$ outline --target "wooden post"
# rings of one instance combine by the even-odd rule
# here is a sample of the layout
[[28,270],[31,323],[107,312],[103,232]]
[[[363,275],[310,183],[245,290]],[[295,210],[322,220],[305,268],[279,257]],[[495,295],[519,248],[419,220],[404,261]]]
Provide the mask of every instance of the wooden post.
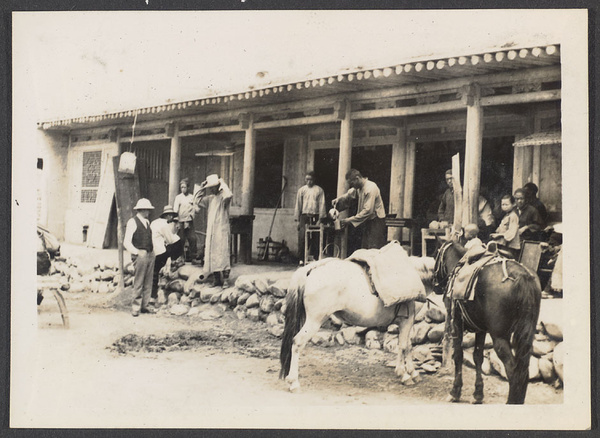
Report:
[[169,188],[168,186],[169,194],[169,204],[173,205],[175,198],[179,192],[180,171],[181,151],[181,143],[179,135],[179,125],[175,123],[169,125],[166,131],[171,136],[169,175]]
[[247,215],[253,215],[253,201],[255,177],[256,140],[256,132],[254,128],[254,123],[252,114],[243,114],[240,120],[242,126],[245,130],[245,138],[243,164],[242,187],[242,214]]
[[[240,125],[245,131],[245,137],[243,163],[242,184],[242,194],[241,215],[253,216],[253,204],[254,196],[255,174],[256,148],[256,132],[254,126],[253,115],[245,113],[240,115]],[[240,253],[242,254],[243,262],[248,264],[251,262],[252,246],[252,221],[250,221],[249,231],[249,235],[245,235],[240,241]]]
[[459,232],[462,228],[463,222],[462,223],[463,201],[463,189],[460,183],[460,156],[457,152],[452,158],[452,174],[458,176],[455,178],[453,177],[454,217],[452,226],[455,231]]
[[479,102],[480,92],[479,86],[476,84],[470,87],[467,97],[467,110],[466,133],[464,187],[465,187],[463,197],[464,204],[463,209],[463,224],[473,223],[477,223],[478,211],[478,202],[480,183],[481,163],[483,132],[484,123],[483,118],[483,109]]
[[404,217],[409,218],[413,218],[413,204],[414,182],[415,175],[416,153],[416,142],[407,142],[406,159],[404,203]]
[[[124,248],[123,244],[125,224],[123,223],[120,212],[118,203],[116,201],[117,219],[117,231],[118,255],[119,271],[120,275],[118,287],[121,292],[123,291],[124,287]],[[121,155],[124,151],[124,147],[120,140],[121,133],[119,128],[110,133],[111,138],[113,138],[117,145],[118,155],[118,159],[113,159],[116,164]],[[115,170],[114,175],[116,175],[118,171],[118,166],[111,163],[106,163],[109,165],[115,165]],[[115,202],[117,197],[116,186],[115,188]],[[115,185],[118,179],[115,178]]]
[[539,187],[540,186],[541,164],[541,149],[540,145],[533,145],[532,162],[532,172],[531,181]]
[[[402,128],[398,130],[398,141],[392,145],[392,160],[390,190],[390,199],[389,212],[396,214],[398,218],[404,217],[405,178],[406,158],[406,129]],[[388,239],[393,240],[400,240],[402,237],[402,229],[393,227],[389,232]]]
[[[337,193],[338,197],[346,193],[346,182],[345,175],[351,168],[352,138],[353,123],[351,119],[351,104],[348,100],[341,104],[337,110],[338,117],[341,121],[340,134],[340,145],[338,170]],[[340,258],[347,258],[347,240],[348,230],[346,228],[341,239],[340,246]],[[347,217],[347,212],[342,212],[341,218]]]

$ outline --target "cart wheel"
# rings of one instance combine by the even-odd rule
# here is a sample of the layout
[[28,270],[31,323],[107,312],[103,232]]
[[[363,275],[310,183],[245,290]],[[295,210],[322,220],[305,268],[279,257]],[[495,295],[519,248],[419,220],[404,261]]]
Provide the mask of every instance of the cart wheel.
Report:
[[68,312],[64,298],[60,292],[60,291],[56,289],[52,289],[52,291],[57,302],[61,315],[61,316],[63,323],[64,328],[67,329],[69,328],[69,319]]

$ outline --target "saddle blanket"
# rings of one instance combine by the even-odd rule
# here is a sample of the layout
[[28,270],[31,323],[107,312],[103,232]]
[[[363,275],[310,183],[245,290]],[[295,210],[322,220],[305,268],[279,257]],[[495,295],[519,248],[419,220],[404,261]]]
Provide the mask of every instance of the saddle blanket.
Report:
[[473,292],[477,284],[478,275],[480,271],[484,266],[501,260],[501,258],[494,254],[487,254],[472,263],[466,263],[463,265],[458,264],[452,275],[448,289],[450,292],[452,299],[459,300],[473,300],[475,295]]
[[354,252],[347,260],[366,265],[373,287],[386,307],[415,299],[420,295],[425,296],[425,289],[418,272],[412,263],[407,253],[402,247],[398,241],[393,241],[380,249],[361,249]]

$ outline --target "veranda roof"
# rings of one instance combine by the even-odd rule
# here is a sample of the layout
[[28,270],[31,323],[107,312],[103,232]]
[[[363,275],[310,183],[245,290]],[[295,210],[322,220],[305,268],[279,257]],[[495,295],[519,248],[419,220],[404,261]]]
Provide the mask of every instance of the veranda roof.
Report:
[[531,68],[552,66],[560,64],[560,45],[544,45],[535,47],[511,48],[468,55],[430,59],[425,58],[405,63],[378,68],[344,72],[324,77],[314,78],[306,78],[300,81],[249,90],[237,93],[198,98],[186,101],[110,113],[49,121],[39,122],[37,127],[46,130],[61,130],[129,123],[137,116],[137,121],[149,121],[186,115],[195,115],[219,111],[240,109],[252,105],[266,105],[274,103],[287,102],[342,93],[373,90],[418,83],[425,83],[449,79],[526,69]]
[[551,131],[549,132],[541,132],[535,133],[517,141],[513,145],[514,147],[533,146],[542,145],[561,144],[561,131]]

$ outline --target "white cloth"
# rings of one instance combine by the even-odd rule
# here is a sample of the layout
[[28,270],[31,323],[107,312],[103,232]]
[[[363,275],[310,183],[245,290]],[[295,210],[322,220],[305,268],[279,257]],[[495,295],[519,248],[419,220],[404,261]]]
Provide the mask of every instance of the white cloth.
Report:
[[[137,248],[133,245],[132,241],[133,235],[137,229],[137,225],[134,216],[127,222],[126,229],[123,244],[125,248],[129,253],[137,256],[139,252]],[[150,226],[149,220],[145,218],[138,213],[137,216],[141,223],[148,227]]]
[[166,252],[166,246],[177,242],[181,238],[175,233],[174,226],[174,222],[170,223],[164,218],[158,218],[151,223],[153,247],[156,255],[162,254]]
[[229,241],[230,233],[229,210],[230,204],[233,194],[227,185],[221,179],[218,194],[200,197],[198,201],[198,205],[208,209],[207,214],[207,230],[205,244],[205,249],[204,270],[207,275],[211,273],[224,271],[230,269],[230,260]]
[[464,248],[468,250],[469,249],[473,247],[476,247],[483,246],[483,244],[481,240],[477,237],[467,241],[464,246]]

